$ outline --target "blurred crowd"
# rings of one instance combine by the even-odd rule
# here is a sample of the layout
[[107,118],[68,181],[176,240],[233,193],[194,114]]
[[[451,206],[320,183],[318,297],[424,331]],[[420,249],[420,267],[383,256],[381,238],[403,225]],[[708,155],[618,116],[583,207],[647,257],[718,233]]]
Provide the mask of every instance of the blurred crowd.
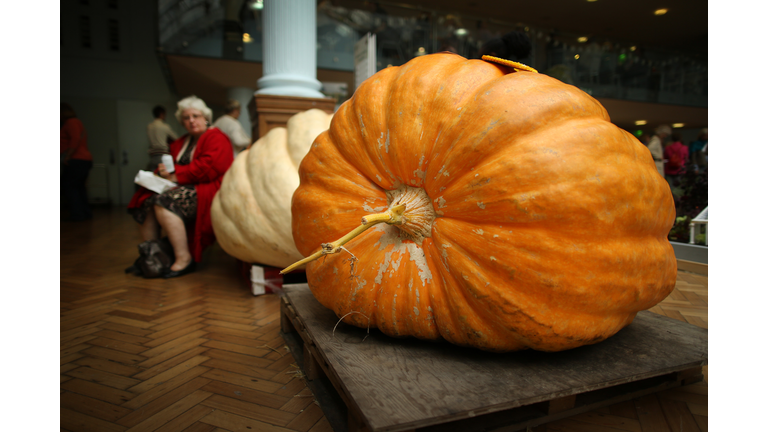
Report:
[[654,134],[643,142],[649,149],[654,160],[658,171],[668,182],[673,195],[678,216],[694,217],[708,206],[708,128],[700,129],[696,139],[688,143],[684,143],[680,134],[676,132],[668,125],[660,125],[655,129]]

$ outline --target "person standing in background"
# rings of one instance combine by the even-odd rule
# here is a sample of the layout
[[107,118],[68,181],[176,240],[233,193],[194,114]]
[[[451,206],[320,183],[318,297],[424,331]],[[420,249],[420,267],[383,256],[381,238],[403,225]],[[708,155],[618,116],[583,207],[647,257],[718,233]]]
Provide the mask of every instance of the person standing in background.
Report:
[[238,120],[241,112],[241,107],[240,102],[234,99],[229,99],[225,107],[225,114],[220,117],[214,122],[213,126],[221,130],[230,140],[232,144],[235,158],[244,149],[251,144],[251,139],[245,131]]
[[655,162],[657,170],[662,177],[665,177],[664,166],[664,159],[663,161],[664,154],[663,143],[671,133],[671,127],[667,125],[659,125],[656,129],[648,144],[648,147]]
[[682,142],[681,136],[677,133],[673,133],[671,136],[672,143],[664,149],[664,157],[666,161],[664,169],[665,169],[665,177],[672,188],[673,187],[679,187],[682,179],[682,175],[686,172],[685,168],[689,157],[689,150]]
[[154,119],[147,127],[147,133],[150,145],[148,151],[150,160],[147,166],[147,171],[154,171],[161,162],[162,156],[169,153],[169,144],[173,142],[178,138],[176,134],[165,121],[166,116],[166,112],[163,106],[158,105],[154,107],[152,111]]
[[72,221],[82,221],[92,219],[92,214],[88,204],[86,181],[93,164],[93,159],[87,145],[87,133],[82,122],[77,117],[72,107],[63,101],[60,105],[60,146],[62,169],[61,179],[63,192],[63,196],[67,202],[66,208],[69,212],[68,218],[61,214],[61,220]]
[[708,142],[708,129],[705,128],[700,131],[696,141],[693,141],[690,146],[690,152],[691,160],[693,164],[693,168],[695,172],[703,171],[707,164],[706,154],[705,150]]

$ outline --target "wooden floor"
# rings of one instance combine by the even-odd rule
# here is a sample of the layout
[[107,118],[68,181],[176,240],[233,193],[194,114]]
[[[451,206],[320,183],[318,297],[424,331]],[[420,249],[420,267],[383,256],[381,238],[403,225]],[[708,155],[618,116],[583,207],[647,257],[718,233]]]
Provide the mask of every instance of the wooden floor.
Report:
[[[135,258],[140,239],[136,225],[123,209],[96,210],[93,221],[61,224],[60,345],[60,428],[69,431],[329,431],[333,429],[314,399],[279,331],[279,300],[276,294],[254,297],[238,276],[236,261],[216,246],[209,248],[197,272],[177,279],[145,279],[123,273]],[[647,396],[533,428],[535,432],[556,431],[662,431],[707,431],[707,373],[704,382]],[[707,276],[680,272],[675,292],[651,311],[707,328]]]

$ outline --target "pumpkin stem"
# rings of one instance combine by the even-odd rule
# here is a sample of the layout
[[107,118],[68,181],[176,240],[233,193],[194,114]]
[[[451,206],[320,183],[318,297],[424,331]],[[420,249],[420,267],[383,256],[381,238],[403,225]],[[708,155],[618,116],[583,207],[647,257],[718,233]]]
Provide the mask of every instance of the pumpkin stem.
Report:
[[487,55],[483,55],[482,60],[496,63],[511,67],[517,71],[525,71],[537,73],[539,72],[535,69],[522,63]]
[[338,253],[343,249],[342,246],[362,233],[373,226],[383,222],[392,225],[402,225],[405,221],[403,215],[406,208],[406,204],[397,204],[387,209],[386,212],[364,216],[360,225],[336,241],[329,243],[323,243],[320,250],[305,258],[283,269],[279,274],[285,274],[290,272],[300,266],[315,260],[325,255]]

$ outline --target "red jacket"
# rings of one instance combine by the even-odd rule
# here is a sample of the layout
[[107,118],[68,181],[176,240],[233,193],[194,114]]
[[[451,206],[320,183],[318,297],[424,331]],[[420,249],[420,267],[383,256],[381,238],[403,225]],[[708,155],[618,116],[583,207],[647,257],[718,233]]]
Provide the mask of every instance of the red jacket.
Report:
[[[196,262],[201,262],[203,249],[215,241],[215,237],[211,221],[210,211],[213,200],[220,187],[224,175],[233,162],[232,146],[226,135],[216,128],[211,128],[201,135],[196,146],[191,163],[187,165],[175,165],[178,185],[194,185],[197,195],[197,213],[194,227],[187,227],[187,234],[190,252]],[[146,199],[155,193],[142,187],[134,194],[127,208],[139,208]],[[176,159],[183,146],[188,135],[184,135],[172,143],[169,148],[171,155]]]
[[[688,160],[689,154],[688,148],[680,142],[678,141],[667,146],[664,150],[664,157],[667,161],[664,165],[664,171],[666,175],[678,175],[686,173],[685,166]],[[674,166],[676,161],[680,165]]]
[[93,160],[92,155],[88,148],[88,141],[87,133],[82,122],[77,118],[70,118],[65,121],[60,130],[60,152],[62,153],[72,148],[76,151],[71,155],[71,159],[84,160]]

